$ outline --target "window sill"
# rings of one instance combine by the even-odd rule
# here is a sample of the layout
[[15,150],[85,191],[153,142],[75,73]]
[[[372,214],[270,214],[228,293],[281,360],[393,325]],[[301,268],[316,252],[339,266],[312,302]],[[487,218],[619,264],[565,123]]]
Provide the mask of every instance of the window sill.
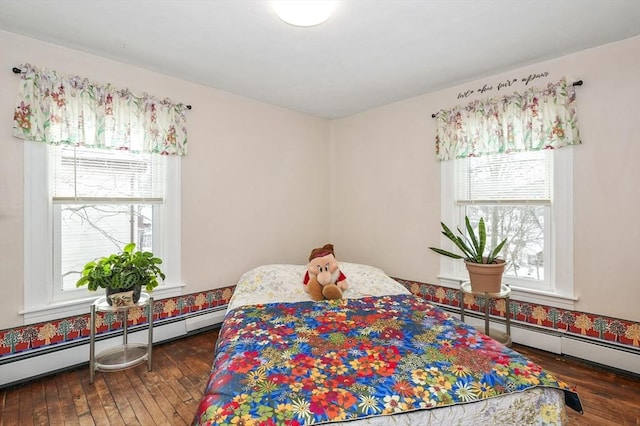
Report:
[[[24,325],[50,321],[78,315],[83,315],[88,313],[90,304],[103,295],[105,291],[97,291],[95,296],[87,297],[66,301],[52,303],[45,306],[27,308],[18,312],[19,314],[24,316]],[[184,284],[167,284],[156,288],[153,292],[153,297],[159,299],[181,296]]]
[[[566,295],[550,292],[530,289],[519,287],[511,284],[512,293],[511,297],[519,301],[554,307],[567,310],[574,310],[574,306],[578,298],[572,295]],[[464,278],[439,275],[439,284],[445,287],[459,289],[461,283],[468,281],[468,278]]]

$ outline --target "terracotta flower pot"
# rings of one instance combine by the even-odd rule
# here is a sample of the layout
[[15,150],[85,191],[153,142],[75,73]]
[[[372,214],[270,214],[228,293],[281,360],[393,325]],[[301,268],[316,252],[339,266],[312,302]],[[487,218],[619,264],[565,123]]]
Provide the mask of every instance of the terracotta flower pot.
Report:
[[504,272],[506,264],[504,260],[500,259],[496,259],[496,263],[488,264],[482,264],[465,261],[466,267],[469,273],[471,287],[474,292],[479,292],[496,293],[500,292],[502,281],[502,276]]

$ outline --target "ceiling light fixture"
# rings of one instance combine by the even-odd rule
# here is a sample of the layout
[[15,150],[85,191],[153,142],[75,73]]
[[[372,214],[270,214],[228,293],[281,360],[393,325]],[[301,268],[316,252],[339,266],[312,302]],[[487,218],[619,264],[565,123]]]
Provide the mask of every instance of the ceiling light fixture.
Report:
[[325,0],[288,0],[286,1],[273,1],[272,3],[275,10],[279,17],[285,22],[295,26],[308,27],[321,24],[328,20],[336,6],[337,1]]

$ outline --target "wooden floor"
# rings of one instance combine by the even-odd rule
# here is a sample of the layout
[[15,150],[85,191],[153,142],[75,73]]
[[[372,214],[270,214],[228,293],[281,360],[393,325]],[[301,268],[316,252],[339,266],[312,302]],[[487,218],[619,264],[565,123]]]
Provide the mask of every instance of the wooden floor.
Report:
[[[0,391],[0,425],[12,426],[21,425],[187,425],[191,422],[204,387],[212,361],[217,329],[174,341],[153,346],[153,371],[148,372],[145,364],[123,371],[97,374],[93,385],[89,383],[88,367],[78,368]],[[624,375],[572,359],[514,344],[514,348],[576,387],[584,406],[584,416],[567,408],[571,425],[640,425],[640,378]]]

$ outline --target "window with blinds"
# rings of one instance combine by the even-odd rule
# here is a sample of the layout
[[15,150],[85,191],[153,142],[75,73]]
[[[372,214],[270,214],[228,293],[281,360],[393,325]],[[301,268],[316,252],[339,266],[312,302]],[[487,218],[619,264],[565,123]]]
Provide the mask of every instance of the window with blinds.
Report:
[[457,169],[457,202],[464,204],[503,203],[521,204],[530,202],[541,203],[550,203],[552,191],[552,172],[553,168],[551,151],[546,150],[466,158],[457,161],[461,163]]
[[50,149],[51,192],[53,202],[82,201],[118,202],[125,201],[162,202],[164,194],[165,170],[165,157],[155,154],[133,154],[126,151],[97,149],[63,146],[55,146]]
[[546,281],[545,274],[550,270],[544,266],[549,265],[550,257],[549,240],[544,236],[549,234],[553,181],[553,158],[552,151],[544,150],[491,156],[473,157],[456,160],[456,176],[455,197],[456,203],[470,219],[474,228],[482,217],[487,225],[487,234],[491,247],[506,237],[508,241],[500,255],[507,260],[506,276],[537,282]]
[[76,289],[75,284],[86,262],[107,255],[121,251],[123,246],[130,242],[136,242],[137,249],[153,251],[153,223],[154,213],[164,203],[166,164],[166,157],[155,154],[133,154],[126,151],[92,149],[66,146],[50,146],[49,153],[50,190],[54,216],[54,240],[59,250],[55,250],[54,275],[57,279],[56,289],[63,292]]

